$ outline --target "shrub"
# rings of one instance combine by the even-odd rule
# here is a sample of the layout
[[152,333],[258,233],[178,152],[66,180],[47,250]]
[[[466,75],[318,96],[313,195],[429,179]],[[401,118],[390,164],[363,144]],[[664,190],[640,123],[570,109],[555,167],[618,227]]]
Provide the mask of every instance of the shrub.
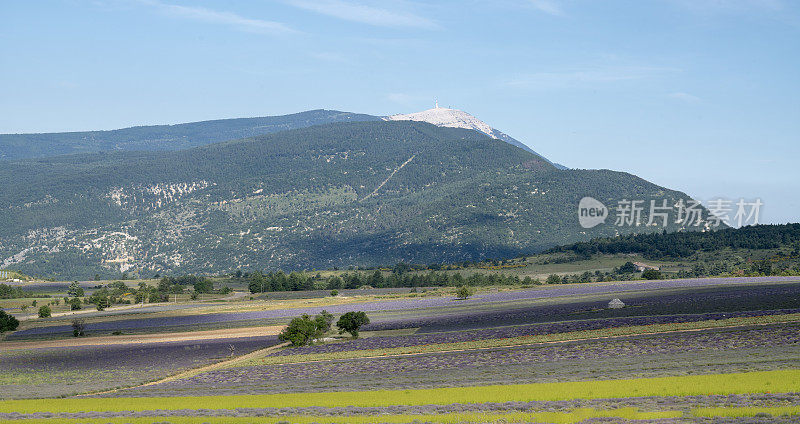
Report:
[[547,284],[558,284],[562,282],[562,281],[561,277],[556,274],[552,274],[550,275],[549,275],[546,281]]
[[334,316],[323,309],[320,314],[315,317],[315,322],[320,333],[320,335],[323,335],[331,330],[331,327],[333,322]]
[[339,329],[339,334],[346,332],[350,333],[354,339],[358,338],[358,333],[361,326],[369,324],[370,320],[364,312],[357,312],[351,311],[341,316],[336,325]]
[[48,305],[44,305],[39,308],[38,315],[41,318],[46,318],[51,316],[51,309]]
[[149,303],[169,302],[169,294],[156,291],[155,292],[151,292],[149,295]]
[[467,286],[462,286],[457,289],[456,294],[457,298],[460,299],[466,299],[474,294],[474,290],[471,288]]
[[76,297],[69,300],[70,310],[81,310],[82,308],[82,303],[80,299],[81,298]]
[[85,336],[85,323],[83,319],[76,319],[72,321],[73,335],[75,337],[81,337]]
[[17,329],[19,322],[14,316],[8,314],[4,311],[0,310],[0,333],[7,331],[13,331]]
[[335,290],[331,290],[330,295],[330,296],[334,296],[332,297],[338,296],[339,293],[338,290],[334,289]]
[[646,269],[642,274],[642,278],[649,280],[656,280],[661,279],[664,277],[663,276],[659,270],[651,269]]
[[617,272],[620,273],[633,273],[637,271],[637,269],[636,265],[629,261],[624,264],[618,268]]
[[207,278],[203,277],[199,277],[193,284],[194,292],[197,293],[211,293],[213,290],[213,281]]

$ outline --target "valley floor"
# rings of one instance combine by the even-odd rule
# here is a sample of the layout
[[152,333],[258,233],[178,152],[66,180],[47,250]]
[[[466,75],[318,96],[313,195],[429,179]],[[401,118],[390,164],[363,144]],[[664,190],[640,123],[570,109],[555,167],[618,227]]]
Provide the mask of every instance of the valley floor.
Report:
[[[245,300],[171,311],[99,317],[89,325],[90,338],[64,338],[65,318],[55,318],[44,325],[32,323],[0,344],[0,423],[127,422],[215,423],[502,422],[640,422],[693,423],[798,422],[800,410],[800,277],[757,279],[686,280],[613,284],[569,285],[510,291],[483,292],[463,302],[446,296],[371,295],[335,300]],[[366,310],[372,321],[357,341],[344,338],[308,347],[279,347],[275,332],[292,316],[324,309],[340,314],[347,310]],[[618,310],[606,307],[611,298],[621,298],[626,306]],[[119,337],[105,334],[118,329],[132,332]]]

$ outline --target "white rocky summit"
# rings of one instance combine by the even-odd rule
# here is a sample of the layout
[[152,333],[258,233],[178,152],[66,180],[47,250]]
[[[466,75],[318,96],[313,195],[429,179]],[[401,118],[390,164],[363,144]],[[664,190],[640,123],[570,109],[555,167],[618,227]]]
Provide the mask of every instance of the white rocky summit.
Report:
[[456,109],[439,107],[437,103],[435,108],[429,109],[424,111],[408,114],[398,114],[385,117],[386,120],[403,121],[418,121],[430,123],[439,126],[444,127],[461,128],[479,131],[495,139],[502,139],[502,136],[509,137],[505,134],[493,128],[484,122],[466,112]]
[[[469,113],[456,109],[440,107],[437,102],[434,108],[415,113],[405,114],[399,114],[383,117],[384,120],[399,121],[416,121],[425,122],[442,127],[460,128],[478,131],[487,135],[492,138],[500,140],[535,154],[541,156],[526,145],[506,134],[492,127]],[[542,157],[545,161],[549,162],[547,159]],[[556,164],[557,167],[563,167]]]

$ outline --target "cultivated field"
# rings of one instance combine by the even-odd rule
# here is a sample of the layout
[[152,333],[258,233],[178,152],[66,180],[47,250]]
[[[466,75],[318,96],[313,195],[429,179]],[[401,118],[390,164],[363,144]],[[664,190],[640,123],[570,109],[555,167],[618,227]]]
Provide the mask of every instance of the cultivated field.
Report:
[[[422,292],[357,290],[335,297],[299,292],[284,297],[235,296],[225,301],[180,303],[83,313],[88,337],[72,338],[71,315],[27,320],[0,344],[1,423],[134,423],[157,422],[262,423],[550,422],[659,422],[668,423],[797,422],[800,412],[800,277],[766,277],[671,280],[557,285],[525,288],[487,287],[465,300],[457,300],[449,288]],[[352,310],[366,311],[372,322],[363,327],[360,339],[330,334],[326,341],[303,347],[281,346],[276,334],[294,316],[319,313],[323,308],[337,316]],[[625,308],[607,308],[611,298],[623,299]]]

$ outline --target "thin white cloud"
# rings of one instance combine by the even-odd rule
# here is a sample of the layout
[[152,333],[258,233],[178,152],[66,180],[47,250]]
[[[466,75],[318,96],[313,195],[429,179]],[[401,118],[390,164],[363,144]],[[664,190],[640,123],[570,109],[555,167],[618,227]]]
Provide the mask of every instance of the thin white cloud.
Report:
[[349,61],[342,55],[338,53],[332,52],[314,52],[309,55],[315,59],[321,61],[328,62],[345,63]]
[[621,66],[622,67],[597,67],[551,72],[537,72],[518,75],[505,81],[504,85],[515,88],[528,89],[556,89],[591,86],[650,78],[668,73],[678,72],[680,70],[674,68]]
[[289,34],[298,32],[287,25],[283,23],[258,19],[248,18],[235,13],[223,11],[219,11],[201,7],[176,5],[164,3],[156,0],[138,0],[139,3],[155,8],[159,12],[172,17],[210,23],[214,24],[227,25],[242,31],[263,34]]
[[419,96],[406,94],[407,93],[390,93],[386,95],[386,99],[391,102],[405,105],[414,103],[419,100]]
[[295,7],[348,21],[383,27],[404,27],[424,29],[438,29],[439,25],[431,19],[408,12],[391,10],[384,8],[340,0],[290,0],[289,4]]
[[551,0],[528,0],[531,6],[540,11],[548,14],[556,16],[560,16],[564,14],[562,9],[555,1]]
[[684,101],[689,103],[693,103],[698,102],[702,99],[694,95],[688,93],[682,92],[675,92],[667,95],[668,98]]
[[694,12],[709,13],[725,13],[738,12],[759,11],[773,12],[783,10],[784,4],[782,0],[670,0],[671,2]]

